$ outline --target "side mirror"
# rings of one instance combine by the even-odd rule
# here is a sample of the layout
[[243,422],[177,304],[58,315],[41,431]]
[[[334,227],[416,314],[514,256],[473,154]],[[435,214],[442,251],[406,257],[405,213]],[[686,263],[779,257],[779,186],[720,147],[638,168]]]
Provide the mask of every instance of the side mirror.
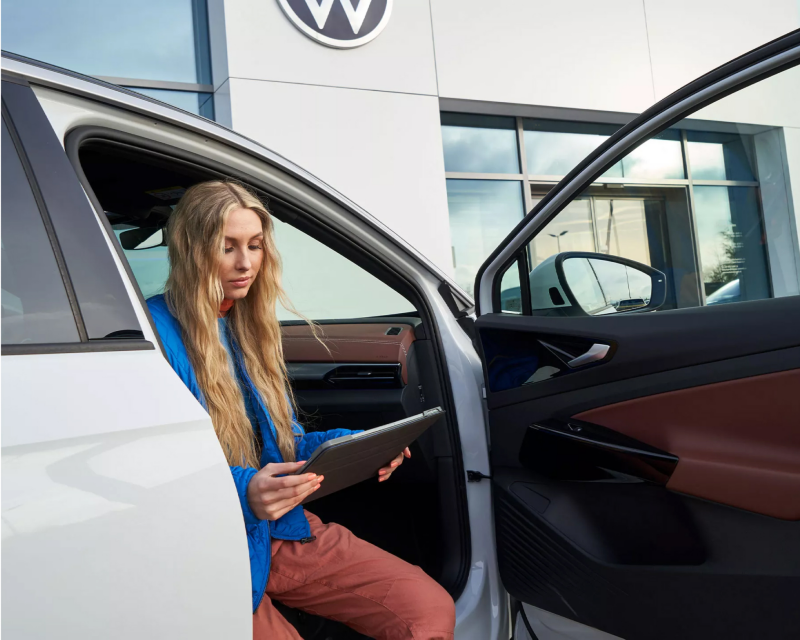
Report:
[[629,312],[651,311],[660,307],[666,299],[666,275],[646,265],[620,257],[588,252],[565,252],[547,258],[530,273],[529,278],[533,311],[561,315],[606,315]]

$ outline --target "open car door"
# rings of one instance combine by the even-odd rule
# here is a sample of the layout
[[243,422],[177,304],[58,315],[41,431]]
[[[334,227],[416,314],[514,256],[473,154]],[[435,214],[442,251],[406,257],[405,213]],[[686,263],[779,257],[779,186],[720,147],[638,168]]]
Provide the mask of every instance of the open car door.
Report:
[[516,606],[517,637],[580,638],[617,636],[629,640],[736,638],[796,638],[800,632],[800,258],[797,225],[800,200],[800,32],[794,32],[711,72],[666,98],[610,137],[551,190],[531,182],[531,197],[539,202],[481,267],[476,280],[476,331],[486,375],[495,524],[501,577]]

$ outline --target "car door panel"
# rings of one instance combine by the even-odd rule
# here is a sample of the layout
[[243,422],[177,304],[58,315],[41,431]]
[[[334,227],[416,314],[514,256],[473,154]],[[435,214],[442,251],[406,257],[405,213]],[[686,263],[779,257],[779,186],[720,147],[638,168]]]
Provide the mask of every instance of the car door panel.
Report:
[[[643,312],[617,308],[608,315],[584,315],[550,292],[553,308],[521,298],[521,313],[501,313],[500,280],[519,266],[521,288],[528,287],[531,238],[589,184],[665,122],[676,123],[690,113],[701,96],[727,95],[756,81],[755,70],[797,63],[800,33],[796,32],[693,83],[612,136],[543,199],[482,266],[476,279],[477,317],[473,326],[484,365],[498,562],[503,584],[515,600],[628,640],[773,637],[794,638],[800,625],[800,555],[796,542],[800,529],[800,305],[799,295],[701,307]],[[750,251],[766,243],[766,231],[740,242]],[[703,289],[710,281],[698,266],[698,292],[710,296],[716,289]],[[743,279],[747,273],[743,258],[733,268]],[[688,102],[683,113],[677,105],[683,98]],[[731,81],[737,73],[744,79],[737,85]]]
[[[116,638],[161,637],[246,638],[251,636],[249,561],[239,503],[228,468],[207,414],[177,377],[161,354],[155,350],[125,352],[4,355],[2,386],[3,573],[5,606],[2,629],[13,637],[50,638],[55,628],[64,638],[104,637],[112,627]],[[132,605],[147,615],[131,615]],[[51,596],[42,595],[43,584]]]
[[[797,595],[800,560],[791,537],[800,533],[797,491],[800,451],[796,427],[800,420],[796,390],[800,371],[800,350],[794,330],[798,297],[728,306],[727,317],[715,313],[717,328],[706,324],[700,314],[714,308],[603,318],[509,318],[490,314],[476,319],[478,335],[510,326],[529,328],[534,336],[604,341],[617,347],[608,361],[497,393],[487,392],[499,564],[504,585],[519,600],[625,638],[705,638],[721,617],[740,638],[764,632],[764,618],[771,637],[790,637],[799,622],[786,591]],[[580,421],[599,425],[676,457],[678,462],[661,486],[633,470],[579,454],[571,447],[545,442],[532,426],[556,419],[566,423]],[[686,317],[696,326],[681,330],[665,320]],[[679,612],[653,627],[665,610]],[[564,320],[565,332],[559,336],[556,324]]]
[[[787,428],[795,433],[799,415],[794,394],[799,370],[795,369],[604,405],[576,415],[581,421],[591,420],[661,448],[679,459],[665,485],[642,481],[628,467],[620,474],[611,463],[581,456],[565,447],[556,448],[530,436],[536,432],[531,426],[555,412],[572,413],[568,397],[523,415],[517,408],[514,422],[508,421],[512,406],[490,412],[493,480],[499,565],[504,584],[514,598],[625,638],[707,638],[711,631],[732,637],[793,637],[800,620],[795,607],[800,563],[794,539],[800,532],[796,511],[797,449],[785,448],[795,440],[781,437]],[[679,424],[687,447],[698,444],[698,431],[714,430],[701,452],[719,456],[718,445],[729,432],[746,440],[739,448],[765,466],[704,463],[693,459],[694,450],[684,450],[684,440],[663,435],[662,424]],[[701,417],[714,413],[718,397],[732,404],[716,419],[699,423],[690,411],[702,404]],[[772,435],[781,450],[758,457]],[[699,394],[693,403],[667,396],[684,393]],[[775,473],[774,461],[786,460],[789,472]],[[766,438],[752,428],[756,417],[758,426],[768,425]],[[640,404],[646,411],[632,414],[630,404]],[[600,391],[589,403],[604,403]],[[579,393],[562,394],[578,400]],[[783,427],[772,430],[773,419]]]

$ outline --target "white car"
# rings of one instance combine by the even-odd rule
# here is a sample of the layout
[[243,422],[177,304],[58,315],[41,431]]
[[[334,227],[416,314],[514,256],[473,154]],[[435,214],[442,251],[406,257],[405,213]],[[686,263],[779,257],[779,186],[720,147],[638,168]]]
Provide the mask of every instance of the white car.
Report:
[[[605,638],[647,639],[790,638],[800,629],[800,438],[800,295],[689,309],[669,308],[673,274],[610,255],[579,254],[585,266],[617,263],[639,272],[634,304],[597,317],[586,312],[579,292],[602,286],[599,267],[592,286],[573,280],[586,270],[555,267],[543,307],[531,305],[529,242],[538,232],[607,169],[651,137],[717,100],[745,100],[753,89],[797,97],[800,35],[796,32],[728,63],[668,97],[613,135],[547,194],[485,262],[477,276],[475,301],[438,268],[347,198],[271,150],[216,124],[116,86],[6,54],[2,61],[2,631],[7,639],[90,638],[250,639],[252,632],[249,561],[241,506],[209,418],[166,361],[144,300],[163,289],[167,266],[163,226],[186,187],[209,178],[236,178],[260,193],[275,216],[287,290],[298,308],[321,325],[331,353],[316,347],[305,324],[283,313],[285,352],[302,416],[309,428],[369,428],[440,405],[447,417],[414,444],[413,456],[386,485],[368,481],[318,500],[309,509],[425,569],[456,599],[458,640]],[[294,611],[284,611],[306,638],[356,638],[344,627]],[[500,282],[521,292],[512,312],[503,312]]]

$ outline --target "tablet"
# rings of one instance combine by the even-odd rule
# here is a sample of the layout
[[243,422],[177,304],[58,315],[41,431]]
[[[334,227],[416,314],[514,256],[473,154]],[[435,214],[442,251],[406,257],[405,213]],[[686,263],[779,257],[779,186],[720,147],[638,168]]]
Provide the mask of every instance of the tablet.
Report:
[[378,476],[378,471],[389,464],[392,460],[431,426],[445,413],[440,406],[417,415],[356,434],[344,436],[326,441],[317,448],[306,463],[296,474],[313,473],[325,476],[320,488],[305,499],[304,504],[370,478]]

